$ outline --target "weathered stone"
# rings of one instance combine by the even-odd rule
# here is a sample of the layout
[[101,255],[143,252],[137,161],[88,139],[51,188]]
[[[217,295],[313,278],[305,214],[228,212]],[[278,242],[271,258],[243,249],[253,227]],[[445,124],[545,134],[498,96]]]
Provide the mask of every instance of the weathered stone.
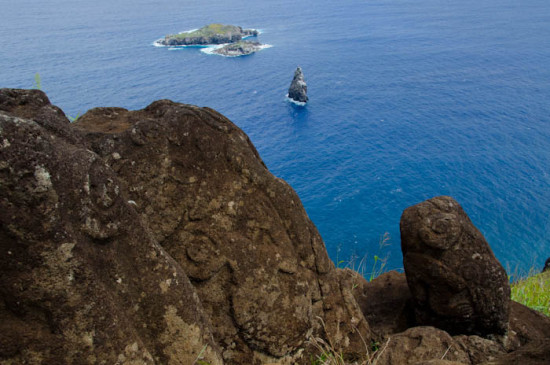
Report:
[[507,331],[510,297],[510,289],[506,272],[494,256],[483,236],[472,223],[458,203],[451,198],[442,196],[434,198],[406,209],[402,216],[400,226],[405,269],[408,283],[414,302],[416,320],[418,324],[435,326],[454,334],[476,334],[484,336],[491,334],[503,334]]
[[373,335],[379,342],[395,333],[403,332],[408,328],[414,326],[414,315],[411,300],[411,295],[407,283],[405,274],[392,271],[383,274],[369,282],[356,272],[349,269],[339,270],[340,281],[344,287],[351,287],[354,296],[371,329]]
[[[213,364],[223,364],[222,358],[196,292],[182,269],[156,241],[120,188],[121,183],[114,172],[96,154],[72,142],[81,138],[67,126],[62,135],[53,133],[52,129],[28,118],[36,118],[33,110],[42,102],[43,93],[1,89],[0,95],[9,95],[19,106],[8,113],[0,110],[0,140],[6,141],[0,149],[0,217],[0,294],[0,362],[4,364],[127,363],[152,364],[156,363],[171,364],[193,363],[201,352],[205,360]],[[60,114],[50,125],[58,126],[66,122],[64,115]],[[48,107],[44,102],[39,109]]]
[[304,76],[301,68],[297,67],[292,81],[288,91],[288,97],[293,100],[300,103],[305,103],[308,101],[307,90],[307,85],[304,79]]
[[[370,330],[349,288],[341,287],[334,266],[328,257],[323,241],[305,212],[296,193],[283,181],[270,174],[246,135],[226,118],[211,109],[179,104],[164,100],[158,101],[139,111],[117,110],[116,117],[110,109],[95,109],[92,114],[85,113],[71,126],[86,135],[89,145],[118,176],[121,181],[120,190],[135,204],[134,209],[149,226],[154,237],[183,268],[191,279],[214,328],[214,336],[222,348],[225,361],[229,364],[252,364],[267,356],[282,362],[295,358],[311,335],[327,338],[339,349],[351,356],[365,351],[363,340],[370,341]],[[100,123],[108,118],[109,122],[103,130]]]
[[544,268],[543,266],[542,272],[549,271],[550,271],[550,258],[548,258],[545,263]]
[[453,361],[466,364],[471,364],[468,354],[447,332],[433,327],[413,327],[401,333],[392,336],[380,345],[380,354],[377,358],[377,363],[387,365],[397,365],[416,364],[431,360],[442,360]]
[[550,364],[550,338],[544,338],[532,342],[524,346],[513,352],[501,356],[491,361],[482,363],[482,365],[546,365]]
[[456,346],[468,354],[469,359],[472,364],[478,364],[487,361],[491,361],[507,352],[503,345],[496,341],[487,339],[474,335],[469,336],[463,335],[454,336],[453,339],[457,345]]
[[530,342],[546,338],[550,338],[550,318],[515,301],[511,301],[510,310],[510,329],[516,333],[522,346]]
[[68,127],[70,122],[61,109],[51,104],[47,96],[43,91],[34,89],[29,90],[25,89],[5,89],[0,89],[0,110],[13,115],[26,119],[30,119],[49,131],[55,136],[60,136],[75,144],[82,143],[78,135],[71,133]]

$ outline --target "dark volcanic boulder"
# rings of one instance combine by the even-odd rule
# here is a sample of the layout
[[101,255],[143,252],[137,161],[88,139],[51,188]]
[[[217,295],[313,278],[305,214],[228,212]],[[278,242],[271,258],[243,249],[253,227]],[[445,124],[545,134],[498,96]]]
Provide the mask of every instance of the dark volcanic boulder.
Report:
[[349,288],[342,287],[316,228],[308,218],[295,192],[283,181],[270,174],[246,135],[228,120],[213,110],[158,100],[145,109],[131,112],[120,108],[95,108],[70,125],[59,110],[51,106],[42,92],[1,89],[0,94],[0,254],[0,363],[88,363],[193,364],[200,358],[210,364],[306,363],[314,350],[306,342],[310,336],[323,338],[348,356],[361,356],[370,337],[370,330]]
[[305,81],[303,75],[302,70],[299,66],[295,72],[294,76],[288,91],[288,97],[296,102],[305,103],[308,101],[307,90],[307,85]]
[[544,338],[530,343],[513,352],[500,356],[491,361],[485,362],[481,365],[546,365],[550,364],[550,338]]
[[507,331],[510,297],[510,289],[506,272],[494,256],[483,236],[472,223],[458,203],[450,197],[441,196],[431,199],[406,209],[402,216],[400,224],[404,265],[409,286],[413,297],[417,323],[424,325],[431,325],[443,329],[453,334],[478,334],[483,336],[491,334],[503,334]]
[[412,307],[411,295],[408,286],[405,274],[392,271],[383,274],[369,282],[358,273],[349,269],[338,270],[342,285],[353,288],[352,292],[371,329],[374,338],[379,341],[392,335],[392,334],[402,332],[414,325],[414,315]]
[[542,272],[549,271],[550,271],[550,259],[549,257],[546,261],[544,266]]
[[284,181],[273,176],[266,168],[247,136],[226,118],[211,109],[179,104],[165,100],[155,102],[143,110],[135,111],[107,108],[92,109],[71,126],[84,134],[89,145],[117,175],[121,182],[120,189],[133,203],[135,210],[148,225],[154,237],[189,276],[212,324],[215,338],[222,348],[224,359],[228,364],[253,364],[281,358],[288,362],[298,357],[310,334],[327,339],[346,353],[364,352],[363,339],[370,340],[369,328],[351,293],[351,288],[342,287],[319,234],[304,210],[297,195]]
[[[62,112],[50,105],[45,95],[39,91],[0,89],[0,252],[0,364],[87,364],[99,363],[172,364],[193,363],[202,352],[203,359],[213,364],[222,364],[221,353],[213,338],[211,328],[196,292],[182,268],[157,242],[121,188],[121,182],[100,157],[81,144],[74,144],[81,139],[72,131]],[[52,132],[65,126],[63,133]]]
[[522,345],[533,341],[537,341],[546,338],[550,338],[550,318],[528,307],[514,301],[511,301],[510,310],[510,329],[516,333],[518,338]]

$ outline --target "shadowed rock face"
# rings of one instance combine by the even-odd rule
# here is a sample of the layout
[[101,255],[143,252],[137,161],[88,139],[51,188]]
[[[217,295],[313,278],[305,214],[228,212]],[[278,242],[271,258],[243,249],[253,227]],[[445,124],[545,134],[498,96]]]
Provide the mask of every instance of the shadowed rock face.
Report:
[[270,175],[247,136],[228,120],[213,110],[159,100],[139,112],[116,108],[95,108],[70,125],[60,110],[51,122],[41,117],[43,108],[56,112],[42,92],[1,89],[0,102],[0,206],[0,293],[0,360],[18,363],[43,360],[49,363],[140,361],[144,363],[191,364],[203,348],[205,360],[212,364],[297,363],[310,335],[326,338],[349,355],[365,352],[363,340],[370,341],[370,330],[349,289],[341,286],[318,232],[308,218],[295,192],[283,181]]
[[437,197],[406,209],[402,216],[400,225],[404,263],[408,284],[413,297],[417,323],[425,325],[432,325],[454,334],[504,334],[508,327],[508,318],[510,298],[510,290],[506,273],[494,256],[483,236],[476,228],[456,201],[449,197]]
[[511,301],[510,306],[510,330],[514,331],[522,345],[545,338],[550,338],[550,318],[517,302]]
[[374,340],[381,342],[392,335],[406,330],[414,325],[414,314],[412,309],[411,296],[406,279],[405,274],[394,271],[390,271],[381,275],[369,282],[358,273],[349,269],[339,269],[338,273],[343,285],[353,288],[352,292],[371,329]]
[[542,272],[549,271],[550,271],[550,259],[549,257],[546,261],[544,266]]
[[288,97],[293,100],[298,102],[305,103],[308,101],[307,90],[307,85],[304,79],[304,76],[301,68],[299,66],[295,72],[294,76],[288,91]]
[[550,363],[550,338],[546,337],[530,343],[514,352],[501,356],[492,361],[485,362],[481,365],[515,365],[519,364],[524,365],[545,365]]

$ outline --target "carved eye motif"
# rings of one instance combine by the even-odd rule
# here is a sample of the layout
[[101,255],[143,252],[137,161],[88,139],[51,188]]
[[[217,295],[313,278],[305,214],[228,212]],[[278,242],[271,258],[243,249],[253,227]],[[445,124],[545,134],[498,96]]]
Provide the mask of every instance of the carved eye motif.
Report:
[[444,250],[448,249],[457,242],[460,231],[460,225],[457,215],[450,213],[440,213],[434,216],[427,217],[424,221],[423,227],[419,230],[420,237],[425,244],[431,247]]

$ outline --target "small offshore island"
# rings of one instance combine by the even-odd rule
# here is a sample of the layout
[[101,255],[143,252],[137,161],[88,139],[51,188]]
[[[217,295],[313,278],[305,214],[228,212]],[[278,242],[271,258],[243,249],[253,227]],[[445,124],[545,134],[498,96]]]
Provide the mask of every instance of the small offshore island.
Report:
[[254,29],[243,29],[241,26],[217,24],[207,25],[199,29],[180,33],[167,35],[162,39],[156,40],[155,45],[159,46],[180,47],[196,46],[211,48],[204,53],[233,57],[242,56],[251,54],[270,46],[253,41],[244,41],[243,39],[250,37],[255,37],[259,35],[259,31]]
[[234,57],[248,55],[267,47],[259,42],[251,41],[240,41],[236,43],[230,43],[223,46],[219,48],[217,48],[212,52],[214,53],[222,55],[229,57]]

